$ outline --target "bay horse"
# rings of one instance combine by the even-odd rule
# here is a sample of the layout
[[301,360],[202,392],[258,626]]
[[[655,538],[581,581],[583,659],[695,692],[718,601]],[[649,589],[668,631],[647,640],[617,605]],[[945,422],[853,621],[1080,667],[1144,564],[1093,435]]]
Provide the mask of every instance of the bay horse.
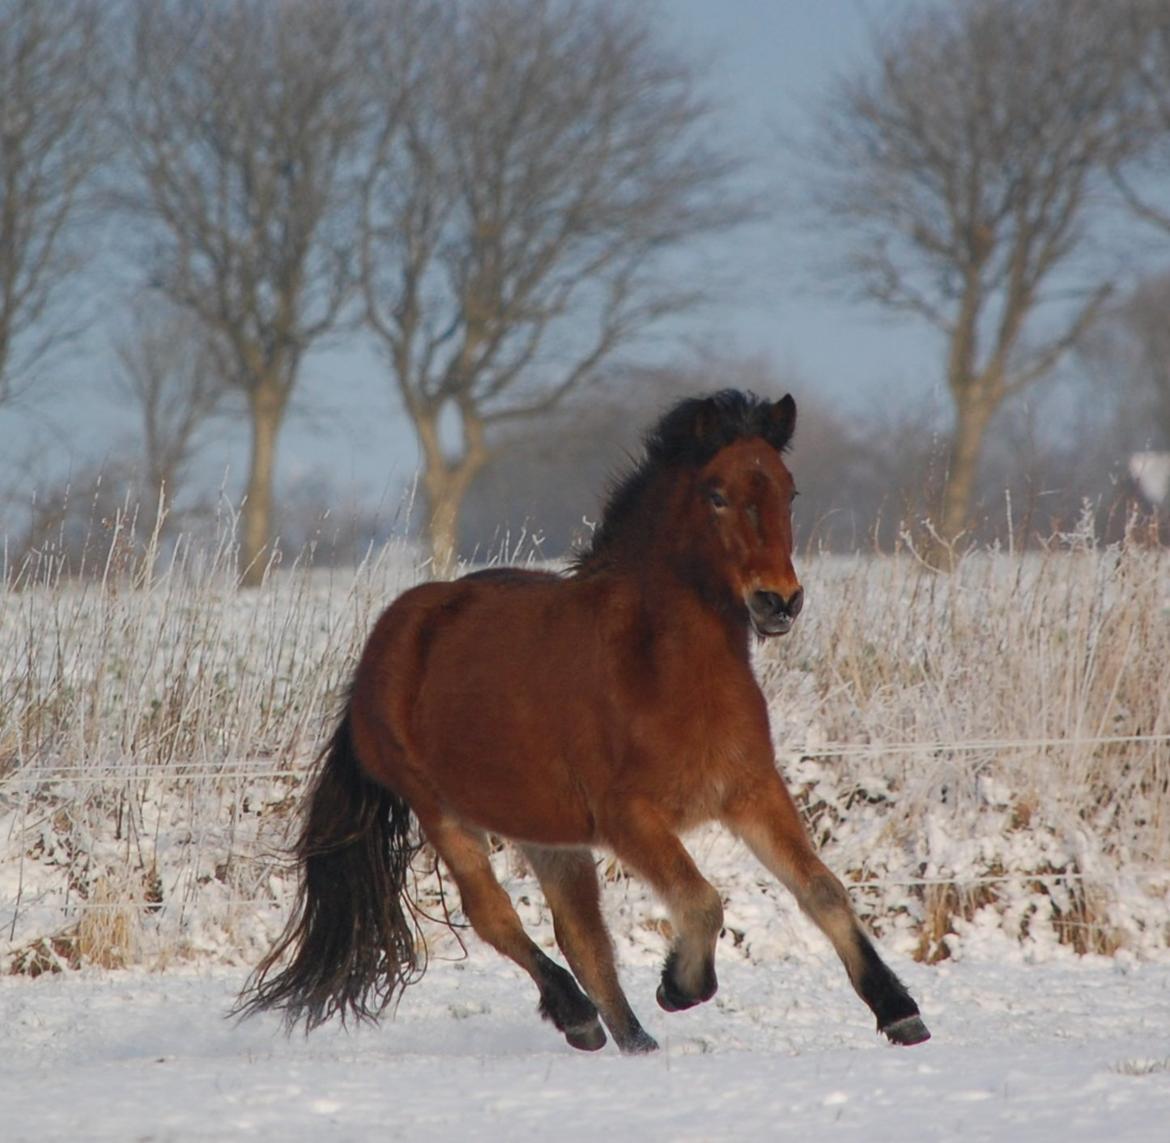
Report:
[[[612,942],[602,919],[593,847],[604,847],[648,882],[669,908],[674,934],[656,993],[659,1006],[671,1013],[711,999],[717,988],[714,955],[723,915],[720,893],[701,875],[678,835],[716,819],[740,837],[828,937],[881,1032],[894,1044],[917,1044],[930,1036],[914,1001],[862,931],[843,886],[816,855],[774,759],[766,702],[750,667],[750,640],[787,634],[805,599],[791,560],[793,479],[782,457],[795,429],[796,405],[729,390],[679,403],[644,437],[644,457],[613,491],[591,542],[566,574],[500,568],[413,587],[393,602],[376,623],[356,669],[346,710],[318,764],[296,850],[301,884],[293,916],[240,995],[237,1012],[281,1008],[290,1028],[303,1018],[308,1030],[337,1014],[376,1019],[426,967],[409,886],[411,861],[425,838],[457,883],[464,913],[477,935],[522,968],[537,985],[540,1011],[576,1049],[601,1049],[608,1029],[622,1053],[643,1053],[658,1047],[635,1015],[619,983]],[[540,882],[569,971],[547,956],[528,935],[488,861],[488,833],[516,841]]]

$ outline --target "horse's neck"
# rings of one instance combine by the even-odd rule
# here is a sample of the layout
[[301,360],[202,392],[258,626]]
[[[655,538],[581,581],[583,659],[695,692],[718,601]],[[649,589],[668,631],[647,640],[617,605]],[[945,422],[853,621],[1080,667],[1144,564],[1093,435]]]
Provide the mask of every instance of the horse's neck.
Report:
[[584,566],[609,567],[628,569],[660,564],[669,553],[664,552],[667,529],[662,524],[674,518],[674,499],[681,494],[676,481],[667,472],[655,472],[635,479],[636,493],[619,495],[617,504],[612,504],[600,526],[594,547]]
[[596,571],[627,581],[650,630],[685,637],[690,627],[696,645],[715,646],[716,632],[739,659],[748,660],[749,632],[746,616],[739,613],[704,569],[688,564],[688,551],[680,548],[669,522],[677,518],[677,504],[671,501],[684,493],[677,481],[664,472],[645,486],[637,502],[627,507],[608,534],[604,546],[579,568],[578,575]]
[[645,628],[675,654],[680,646],[700,652],[726,651],[745,663],[749,661],[749,627],[746,616],[740,615],[720,593],[691,569],[649,562],[633,563],[618,573],[628,583]]

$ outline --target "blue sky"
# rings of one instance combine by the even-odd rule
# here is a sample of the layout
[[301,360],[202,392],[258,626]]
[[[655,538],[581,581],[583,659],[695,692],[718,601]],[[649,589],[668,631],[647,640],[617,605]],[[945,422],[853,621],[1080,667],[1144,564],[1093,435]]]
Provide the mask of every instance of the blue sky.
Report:
[[[827,287],[818,271],[833,252],[832,236],[799,232],[784,208],[785,196],[800,187],[801,163],[784,138],[803,130],[832,77],[863,61],[870,27],[897,18],[911,0],[659,0],[664,30],[684,52],[709,61],[708,82],[724,131],[752,160],[754,177],[781,208],[778,221],[723,240],[714,259],[698,263],[698,271],[715,275],[720,302],[688,320],[676,338],[727,355],[763,357],[791,389],[854,408],[885,405],[895,396],[937,402],[940,350],[931,333],[912,323],[895,321],[874,307],[851,304]],[[281,437],[279,470],[283,481],[327,469],[339,487],[370,497],[393,496],[414,471],[417,457],[411,433],[374,358],[367,351],[334,351],[308,360],[296,408]],[[45,433],[51,453],[33,466],[59,473],[122,448],[134,427],[130,411],[84,393],[79,377],[102,371],[108,357],[106,334],[91,334],[84,360],[69,365],[54,398],[42,402],[33,421],[0,415],[0,448],[13,454],[32,434]],[[207,478],[238,488],[246,462],[246,432],[223,426],[201,469]]]
[[685,50],[710,54],[714,92],[732,129],[780,205],[776,222],[730,242],[728,257],[741,271],[725,305],[708,319],[713,331],[739,353],[764,355],[784,377],[854,406],[877,400],[893,389],[922,396],[936,385],[941,351],[931,334],[912,322],[894,321],[876,306],[849,304],[840,283],[829,283],[823,269],[838,249],[831,235],[803,232],[783,205],[788,194],[799,200],[803,161],[786,139],[805,132],[833,79],[866,64],[870,31],[898,18],[911,4],[906,0],[666,0],[661,6]]

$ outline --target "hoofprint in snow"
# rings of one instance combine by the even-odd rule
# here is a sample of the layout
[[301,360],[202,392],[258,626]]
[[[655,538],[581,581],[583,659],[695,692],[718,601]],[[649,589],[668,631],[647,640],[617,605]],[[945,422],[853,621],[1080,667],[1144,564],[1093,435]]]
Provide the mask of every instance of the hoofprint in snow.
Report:
[[624,969],[631,997],[664,1050],[645,1059],[575,1052],[534,1016],[535,995],[527,979],[491,951],[473,945],[465,961],[435,961],[421,983],[407,990],[396,1017],[375,1028],[323,1027],[308,1037],[285,1037],[276,1018],[264,1016],[239,1025],[224,1018],[244,971],[214,968],[0,978],[0,1134],[7,1143],[90,1140],[421,1140],[667,1140],[808,1139],[818,1131],[845,1140],[1129,1141],[1164,1140],[1170,1117],[1170,964],[1058,954],[1046,963],[971,960],[931,967],[899,964],[935,1034],[930,1044],[903,1050],[882,1042],[828,949],[756,964],[725,957],[717,999],[687,1013],[665,1015],[653,1006],[657,969],[644,963]]

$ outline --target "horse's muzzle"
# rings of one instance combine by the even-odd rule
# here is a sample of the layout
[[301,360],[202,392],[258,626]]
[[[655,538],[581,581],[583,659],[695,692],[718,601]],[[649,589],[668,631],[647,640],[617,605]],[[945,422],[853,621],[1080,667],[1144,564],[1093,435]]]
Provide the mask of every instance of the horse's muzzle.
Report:
[[803,605],[804,595],[802,588],[798,588],[786,599],[776,592],[762,591],[755,591],[748,597],[747,604],[751,624],[756,634],[762,637],[776,636],[786,634],[791,628]]

